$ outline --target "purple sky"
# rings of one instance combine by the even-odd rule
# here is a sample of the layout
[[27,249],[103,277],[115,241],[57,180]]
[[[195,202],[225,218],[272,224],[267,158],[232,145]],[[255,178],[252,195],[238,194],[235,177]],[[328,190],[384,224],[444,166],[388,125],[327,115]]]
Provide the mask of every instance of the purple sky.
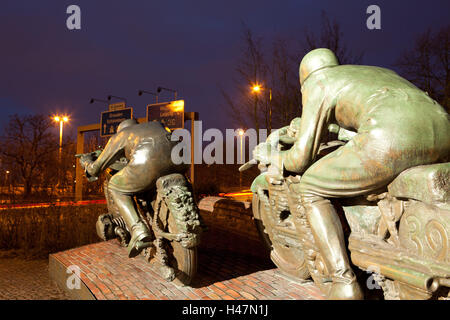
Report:
[[[138,97],[137,89],[155,91],[157,86],[175,88],[186,102],[186,111],[199,111],[204,128],[217,127],[222,129],[233,126],[224,109],[225,105],[219,88],[231,89],[234,66],[240,55],[241,39],[241,23],[245,22],[257,35],[270,39],[276,35],[295,40],[301,40],[304,27],[319,28],[321,11],[326,10],[329,17],[340,22],[349,49],[366,52],[362,63],[389,67],[404,50],[411,47],[416,36],[428,28],[438,28],[449,23],[450,0],[411,1],[319,1],[249,1],[219,0],[199,1],[106,1],[102,0],[40,1],[5,0],[0,3],[0,75],[0,131],[4,128],[10,114],[22,114],[64,112],[70,113],[72,118],[70,127],[98,122],[102,111],[107,108],[101,104],[89,104],[90,97],[105,98],[109,94],[127,97],[137,117],[145,117],[145,105],[153,101],[151,96]],[[80,5],[82,14],[82,30],[70,32],[66,27],[66,7],[71,4]],[[382,30],[371,31],[366,28],[366,9],[371,3],[381,6]],[[171,98],[166,92],[160,99]]]

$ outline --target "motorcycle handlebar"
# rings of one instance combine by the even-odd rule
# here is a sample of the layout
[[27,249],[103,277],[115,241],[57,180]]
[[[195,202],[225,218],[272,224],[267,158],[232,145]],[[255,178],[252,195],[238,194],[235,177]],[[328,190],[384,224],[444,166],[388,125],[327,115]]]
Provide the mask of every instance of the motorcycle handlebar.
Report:
[[76,158],[80,158],[84,156],[89,156],[93,159],[95,159],[101,154],[102,150],[103,149],[98,149],[98,150],[91,152],[86,153],[76,154],[75,155]]
[[245,170],[249,169],[258,163],[258,161],[254,159],[251,160],[247,162],[239,168],[239,172],[245,171]]
[[[337,140],[333,140],[335,141],[331,141],[326,144],[322,144],[319,149],[318,153],[322,152],[325,150],[337,147],[337,146],[341,146],[345,144],[345,142]],[[252,159],[244,164],[240,167],[239,168],[239,172],[242,172],[249,169],[255,165],[259,164],[258,163],[258,161],[254,159]]]
[[[93,161],[95,161],[101,153],[103,151],[101,149],[91,152],[79,154],[75,154],[75,157],[80,159],[80,164],[83,160],[82,157],[88,157]],[[86,170],[85,168],[85,174],[88,181],[91,182],[98,180],[98,177],[96,176],[90,176]]]

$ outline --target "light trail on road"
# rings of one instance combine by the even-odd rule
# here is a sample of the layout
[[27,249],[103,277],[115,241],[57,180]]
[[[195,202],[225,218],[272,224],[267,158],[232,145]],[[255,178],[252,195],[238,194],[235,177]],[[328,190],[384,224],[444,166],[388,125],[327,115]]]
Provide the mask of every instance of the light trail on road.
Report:
[[36,208],[42,208],[54,206],[59,206],[63,207],[68,206],[79,206],[95,204],[106,204],[106,200],[104,199],[100,199],[98,200],[87,200],[75,202],[73,201],[54,202],[46,203],[38,203],[22,204],[4,205],[0,205],[0,210],[15,209]]

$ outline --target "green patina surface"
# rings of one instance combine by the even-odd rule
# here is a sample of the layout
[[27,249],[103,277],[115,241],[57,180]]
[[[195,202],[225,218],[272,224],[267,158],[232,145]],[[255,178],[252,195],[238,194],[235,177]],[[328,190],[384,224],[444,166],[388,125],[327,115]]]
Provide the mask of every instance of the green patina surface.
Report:
[[251,190],[253,193],[257,193],[258,188],[267,189],[268,189],[268,183],[265,177],[266,173],[262,173],[256,178],[254,180],[251,186]]
[[398,176],[388,187],[389,192],[394,196],[400,198],[410,198],[422,201],[430,204],[441,203],[450,206],[450,162],[445,163],[419,166],[405,171]]
[[354,205],[352,206],[343,207],[345,214],[347,220],[352,229],[352,232],[363,234],[376,234],[381,216],[381,212],[377,206]]

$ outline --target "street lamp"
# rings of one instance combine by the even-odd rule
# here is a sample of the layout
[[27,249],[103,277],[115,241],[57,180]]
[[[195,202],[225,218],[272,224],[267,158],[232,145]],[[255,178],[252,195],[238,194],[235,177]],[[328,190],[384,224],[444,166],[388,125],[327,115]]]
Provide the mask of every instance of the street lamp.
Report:
[[244,133],[245,133],[243,129],[239,129],[238,132],[239,137],[240,135],[240,159],[241,157],[240,161],[241,165],[243,162],[243,152],[242,148],[243,144],[243,139]]
[[[62,143],[63,129],[63,125],[64,123],[69,121],[69,117],[65,115],[55,115],[53,118],[54,121],[58,123],[59,121],[60,130],[59,149],[59,165],[61,168],[62,164]],[[60,176],[58,172],[58,186],[60,186]]]
[[269,134],[271,133],[272,125],[272,90],[273,89],[269,88]]
[[174,93],[174,97],[176,101],[177,99],[177,91],[172,89],[162,87],[158,87],[157,89],[157,93],[159,93],[163,90],[169,91]]
[[148,94],[155,96],[156,102],[157,104],[158,102],[158,95],[159,94],[148,91],[143,90],[139,90],[138,92],[138,96],[142,96],[143,93]]
[[63,126],[64,123],[69,121],[69,117],[64,115],[65,116],[55,115],[53,118],[54,121],[58,123],[58,121],[60,126],[60,130],[59,149],[59,160],[61,161],[62,144]]
[[109,101],[113,98],[124,101],[125,103],[126,105],[127,103],[127,99],[125,98],[120,97],[112,95],[108,95],[107,100]]
[[261,85],[257,84],[256,84],[252,86],[252,92],[255,93],[259,93],[262,89]]
[[[8,181],[8,179],[10,171],[8,170],[6,170],[5,173],[6,173],[5,176],[5,187],[6,187],[9,186]],[[10,188],[8,187],[8,192]]]
[[[263,89],[261,85],[259,84],[254,84],[251,88],[252,93],[255,95],[255,108],[254,106],[255,118],[257,119],[256,113],[257,111],[258,95]],[[271,133],[272,125],[272,90],[273,89],[269,88],[269,129],[268,127],[269,134]],[[256,125],[257,127],[259,126],[257,125]],[[259,129],[257,128],[256,128],[257,130]]]
[[[239,137],[240,135],[240,164],[244,163],[243,162],[243,139],[244,133],[245,133],[243,129],[239,129],[238,132]],[[242,173],[243,172],[239,171],[239,179],[240,189],[242,186]]]
[[109,102],[108,101],[95,98],[91,98],[90,100],[90,104],[93,104],[95,101],[105,103],[103,104],[109,105]]
[[258,118],[257,111],[258,99],[258,95],[262,90],[262,86],[258,84],[253,84],[251,88],[251,92],[253,93],[255,98],[254,101],[254,108],[255,124],[255,128],[257,132],[259,131]]

